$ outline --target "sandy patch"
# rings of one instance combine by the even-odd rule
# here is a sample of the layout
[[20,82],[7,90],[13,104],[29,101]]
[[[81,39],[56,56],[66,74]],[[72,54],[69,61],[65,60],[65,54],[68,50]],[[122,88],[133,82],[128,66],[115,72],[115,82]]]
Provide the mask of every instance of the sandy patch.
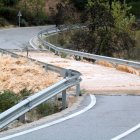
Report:
[[[86,62],[77,61],[68,59],[60,58],[60,57],[55,55],[52,53],[44,52],[46,53],[41,53],[30,52],[30,55],[31,57],[40,61],[55,65],[63,66],[64,68],[77,70],[78,71],[82,73],[82,76],[81,89],[84,89],[92,93],[98,93],[96,94],[102,93],[100,94],[109,93],[111,94],[116,93],[121,93],[125,94],[129,92],[129,93],[134,94],[139,94],[140,96],[140,77],[136,75],[124,72],[116,69],[117,68],[111,67],[106,67],[99,65]],[[66,63],[63,62],[66,61]]]
[[24,58],[14,58],[10,56],[6,55],[0,55],[0,91],[7,90],[11,90],[17,93],[23,89],[26,88],[35,92],[37,92],[53,84],[59,80],[57,74],[50,72],[46,72],[45,69],[43,69],[41,65],[36,64],[36,63]]

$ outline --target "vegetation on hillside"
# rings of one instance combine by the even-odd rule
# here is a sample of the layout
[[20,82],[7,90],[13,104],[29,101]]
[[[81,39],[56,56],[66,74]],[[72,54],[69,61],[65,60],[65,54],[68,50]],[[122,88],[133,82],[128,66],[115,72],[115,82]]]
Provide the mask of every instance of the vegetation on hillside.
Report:
[[25,89],[21,90],[18,94],[19,95],[15,95],[17,94],[10,90],[5,90],[0,92],[0,113],[8,109],[16,104],[25,98],[31,95],[32,93],[32,91],[30,90]]
[[[38,25],[42,25],[47,23],[48,17],[46,13],[45,12],[45,6],[46,0],[0,0],[0,18],[2,23],[3,21],[11,24],[18,25],[18,19],[17,15],[20,10],[22,14],[21,22],[21,26]],[[2,26],[3,24],[1,23],[0,25]]]
[[[18,25],[18,19],[17,15],[19,10],[22,12],[21,25],[22,26],[38,25],[42,25],[50,23],[52,24],[56,23],[56,22],[60,16],[60,11],[62,11],[68,8],[69,10],[71,9],[72,10],[71,15],[73,12],[73,10],[78,14],[74,15],[74,18],[77,18],[77,15],[79,15],[84,11],[87,9],[88,0],[54,0],[51,2],[51,0],[0,0],[0,26],[2,26],[10,24]],[[120,0],[121,4],[125,3],[126,2],[133,6],[132,11],[133,14],[136,14],[137,17],[139,17],[139,7],[140,9],[139,1],[137,0]],[[102,1],[110,3],[108,4],[110,5],[115,0],[108,0],[110,1],[104,0]],[[50,3],[56,3],[51,5]],[[58,11],[59,11],[57,14],[55,13]],[[69,15],[70,17],[70,13],[69,11]],[[80,20],[76,21],[79,22],[79,21]],[[97,0],[92,0],[95,1]],[[56,8],[55,6],[56,4]]]
[[[139,17],[139,0],[108,0],[110,1],[104,0],[60,0],[56,6],[57,7],[50,7],[50,12],[49,16],[45,11],[45,8],[47,1],[45,0],[0,0],[0,26],[9,25],[7,24],[11,23],[18,26],[18,19],[17,14],[20,9],[22,13],[21,26],[39,25],[43,25],[47,23],[51,23],[57,26],[64,24],[71,25],[69,24],[82,23],[88,25],[87,30],[82,31],[78,31],[70,37],[69,41],[70,45],[66,45],[72,49],[74,49],[102,55],[121,57],[125,57],[135,45],[135,30],[139,28],[139,24],[136,23],[135,16],[131,14],[131,12],[136,15],[136,17]],[[60,39],[60,43],[67,42],[63,40],[65,39]],[[88,45],[87,42],[91,42]],[[80,39],[82,41],[79,43]]]
[[0,56],[0,100],[0,113],[8,109],[18,103],[32,94],[40,91],[50,86],[56,82],[58,78],[57,74],[50,72],[46,72],[45,69],[42,68],[42,66],[25,58],[14,58],[8,55],[3,55],[5,54],[1,55]]
[[[75,7],[76,4],[73,5],[71,0],[64,5],[60,4],[58,10],[56,21],[56,25],[63,24],[69,25],[69,24],[78,22],[83,23],[87,25],[87,28],[84,30],[77,31],[69,37],[69,44],[66,45],[67,48],[69,48],[80,51],[101,55],[120,57],[124,57],[128,56],[129,52],[130,49],[134,48],[135,44],[135,28],[133,27],[135,24],[135,16],[131,14],[130,9],[131,11],[131,7],[127,5],[124,1],[112,1],[108,2],[105,0],[90,0],[86,1],[87,3],[83,8],[84,10],[79,9],[79,7]],[[61,41],[66,39],[59,39]],[[65,38],[65,35],[61,36]]]
[[139,0],[135,1],[132,1],[128,4],[132,6],[131,12],[139,19],[140,17],[140,1]]

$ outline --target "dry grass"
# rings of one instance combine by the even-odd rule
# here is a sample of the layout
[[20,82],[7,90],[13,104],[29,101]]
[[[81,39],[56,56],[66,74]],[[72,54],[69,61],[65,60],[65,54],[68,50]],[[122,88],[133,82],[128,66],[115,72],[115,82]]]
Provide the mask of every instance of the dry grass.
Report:
[[100,65],[103,65],[104,66],[113,68],[115,66],[113,64],[106,61],[101,60],[96,62],[96,63]]
[[29,90],[32,90],[33,92],[37,92],[53,84],[57,81],[58,81],[58,75],[54,73],[50,72],[46,72],[40,65],[36,64],[36,63],[24,58],[19,58],[17,59],[7,55],[1,55],[0,58],[0,91],[7,90],[11,90],[17,93],[23,89],[26,88]]
[[116,68],[118,70],[130,73],[140,76],[140,71],[136,69],[133,68],[133,67],[122,65],[117,65]]
[[109,62],[105,61],[97,61],[96,63],[100,65],[106,66],[107,67],[116,68],[118,70],[126,72],[140,76],[140,71],[132,67],[124,65],[116,65],[116,66]]

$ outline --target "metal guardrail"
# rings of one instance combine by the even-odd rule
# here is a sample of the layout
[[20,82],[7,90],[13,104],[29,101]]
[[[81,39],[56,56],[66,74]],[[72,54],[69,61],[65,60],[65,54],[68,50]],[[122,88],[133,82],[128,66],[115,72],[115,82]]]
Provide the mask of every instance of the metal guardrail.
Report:
[[[68,87],[76,86],[76,95],[79,96],[80,94],[80,82],[81,80],[80,75],[81,75],[79,72],[62,68],[52,65],[41,62],[34,59],[32,59],[30,60],[35,61],[41,64],[45,67],[46,70],[50,70],[55,72],[60,73],[60,75],[64,77],[64,79],[45,89],[33,95],[22,101],[16,105],[9,109],[5,111],[0,114],[0,129],[4,127],[16,119],[23,115],[30,110],[42,103],[48,100],[53,97],[62,92],[62,102],[63,108],[66,108],[66,89],[70,88]],[[14,57],[18,58],[19,57],[24,57],[3,49],[0,49],[0,52],[5,54],[9,54]]]
[[91,59],[96,60],[105,60],[112,63],[117,64],[122,64],[131,66],[135,68],[140,68],[140,63],[138,62],[132,61],[121,59],[115,58],[104,56],[92,54],[78,51],[66,49],[58,47],[48,42],[43,39],[43,35],[47,35],[47,36],[57,33],[71,29],[83,28],[87,27],[83,25],[82,26],[76,25],[76,26],[74,25],[69,27],[65,26],[61,26],[61,29],[60,29],[56,27],[51,28],[46,30],[44,30],[38,33],[38,38],[41,43],[50,50],[52,49],[53,50],[59,54],[60,53],[64,53],[73,55],[82,57]]

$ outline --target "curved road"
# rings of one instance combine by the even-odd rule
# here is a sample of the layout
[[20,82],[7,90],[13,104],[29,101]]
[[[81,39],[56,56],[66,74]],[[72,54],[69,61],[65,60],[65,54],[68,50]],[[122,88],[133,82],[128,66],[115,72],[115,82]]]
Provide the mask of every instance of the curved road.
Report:
[[[25,139],[34,140],[79,140],[77,139],[84,140],[109,140],[118,135],[124,132],[134,126],[140,122],[140,114],[139,110],[140,102],[140,96],[96,96],[97,100],[97,102],[95,106],[87,112],[69,120],[60,123],[52,126],[50,127],[44,128],[37,131],[34,131],[30,133],[19,136],[12,138],[9,139],[11,140],[27,140]],[[138,130],[131,135],[129,135],[124,139],[127,140],[139,140],[139,135]],[[84,108],[85,105],[89,104],[89,98],[87,98],[80,106],[80,108]],[[0,135],[0,140],[4,140],[5,139],[1,137],[8,136],[6,135]],[[133,139],[130,138],[133,137]],[[45,124],[44,122],[43,125]]]
[[51,27],[52,26],[42,26],[38,27],[31,27],[19,28],[5,29],[1,29],[0,32],[0,48],[7,49],[22,49],[28,44],[29,40],[30,39],[35,36],[36,36],[38,32],[44,29]]
[[[13,140],[23,140],[27,139],[36,140],[72,140],[70,139],[76,140],[80,139],[81,140],[109,140],[126,131],[139,123],[140,123],[140,114],[139,110],[140,102],[140,96],[108,96],[98,95],[97,97],[96,95],[97,101],[95,107],[94,107],[87,112],[71,119],[58,124],[29,133],[25,135],[23,135],[16,137],[10,139]],[[31,28],[21,28],[4,30],[0,30],[0,47],[6,49],[21,49],[23,46],[23,44],[28,42],[28,40],[38,33],[38,32],[47,27],[35,27]],[[139,140],[140,138],[140,130],[138,130],[124,138],[126,140]],[[90,100],[89,98],[86,98],[84,102],[80,105],[78,110],[75,111],[77,111],[89,104]],[[6,134],[1,133],[0,136],[0,140],[3,140],[5,136],[10,135],[11,135],[11,133],[4,135]],[[137,81],[139,81],[139,77],[135,75],[133,80],[136,78]],[[122,78],[124,74],[125,73],[122,73]],[[86,81],[87,83],[90,81]]]

